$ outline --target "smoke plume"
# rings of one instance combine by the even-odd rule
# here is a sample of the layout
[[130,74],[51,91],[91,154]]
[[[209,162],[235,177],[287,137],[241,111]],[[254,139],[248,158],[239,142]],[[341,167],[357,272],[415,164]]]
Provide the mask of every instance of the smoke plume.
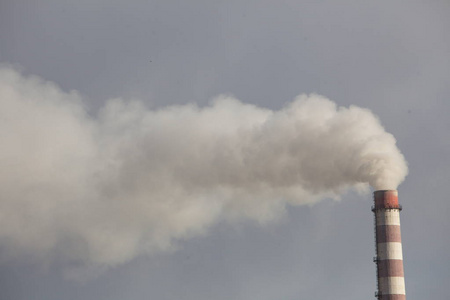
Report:
[[377,118],[369,110],[355,106],[337,107],[335,103],[320,95],[300,95],[294,101],[275,111],[243,103],[230,96],[218,96],[204,108],[194,104],[178,105],[151,110],[138,101],[128,102],[118,99],[109,100],[96,116],[87,115],[81,96],[74,92],[64,93],[56,85],[36,77],[26,77],[11,68],[1,68],[0,74],[0,249],[3,256],[30,255],[42,261],[55,258],[101,266],[108,266],[123,263],[138,255],[171,249],[176,241],[204,234],[213,224],[251,219],[263,223],[278,218],[288,205],[310,204],[326,197],[336,197],[346,190],[372,187],[376,189],[395,189],[407,175],[407,166],[393,136],[385,131]]

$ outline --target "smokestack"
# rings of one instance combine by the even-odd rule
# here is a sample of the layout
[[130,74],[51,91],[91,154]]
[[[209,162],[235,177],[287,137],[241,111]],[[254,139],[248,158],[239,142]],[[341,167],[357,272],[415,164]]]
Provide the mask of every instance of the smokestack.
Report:
[[376,257],[373,259],[377,266],[377,291],[374,295],[380,300],[406,300],[405,289],[402,250],[399,213],[402,208],[398,203],[398,194],[397,190],[379,190],[374,192],[374,206],[372,207],[375,217],[375,229],[376,251]]

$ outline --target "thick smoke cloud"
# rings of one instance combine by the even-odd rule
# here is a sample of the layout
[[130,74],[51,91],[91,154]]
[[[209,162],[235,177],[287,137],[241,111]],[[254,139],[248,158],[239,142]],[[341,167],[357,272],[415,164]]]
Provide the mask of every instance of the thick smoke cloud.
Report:
[[407,175],[407,166],[393,136],[385,131],[375,116],[368,110],[354,106],[344,108],[319,95],[301,95],[278,111],[271,110],[244,103],[230,96],[218,96],[206,107],[189,104],[149,110],[141,102],[126,102],[119,99],[110,99],[95,118],[87,114],[81,98],[76,92],[66,93],[53,84],[36,77],[25,77],[9,67],[0,69],[0,248],[3,256],[30,255],[40,260],[60,259],[96,266],[108,266],[125,262],[138,255],[171,249],[175,241],[204,234],[212,225],[221,222],[237,222],[248,219],[263,223],[280,217],[287,204],[298,205],[313,203],[327,197],[335,197],[349,189],[395,189]]

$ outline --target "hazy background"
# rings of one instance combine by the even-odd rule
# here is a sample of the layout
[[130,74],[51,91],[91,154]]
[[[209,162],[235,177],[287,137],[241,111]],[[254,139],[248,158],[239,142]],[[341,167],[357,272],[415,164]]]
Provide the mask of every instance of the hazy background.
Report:
[[[401,215],[407,296],[409,300],[430,298],[445,299],[450,275],[449,201],[445,190],[449,178],[450,42],[450,3],[446,1],[371,2],[367,1],[159,1],[41,1],[1,0],[0,5],[0,61],[56,83],[65,91],[76,90],[83,95],[92,115],[110,97],[139,98],[151,108],[193,102],[203,105],[218,94],[231,94],[242,101],[277,110],[300,93],[317,92],[344,106],[354,104],[371,109],[381,120],[387,131],[393,133],[399,146],[409,163],[410,173],[398,191],[404,209]],[[141,257],[100,274],[97,278],[82,282],[64,279],[63,263],[56,262],[45,266],[23,256],[11,260],[3,256],[0,268],[1,299],[298,299],[359,299],[373,296],[375,289],[374,241],[370,194],[363,197],[348,193],[340,202],[329,200],[313,206],[290,207],[286,217],[280,222],[263,227],[251,222],[233,226],[219,223],[207,235],[179,243],[177,251]]]

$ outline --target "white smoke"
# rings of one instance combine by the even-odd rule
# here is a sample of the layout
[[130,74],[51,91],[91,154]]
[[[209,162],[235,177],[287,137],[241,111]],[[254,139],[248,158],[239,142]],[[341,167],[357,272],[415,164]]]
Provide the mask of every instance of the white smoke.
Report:
[[34,77],[24,77],[13,69],[1,68],[0,73],[0,244],[3,255],[30,254],[40,259],[60,258],[100,266],[114,265],[125,262],[140,254],[170,249],[175,241],[203,234],[215,223],[248,219],[264,222],[280,217],[287,204],[296,205],[313,203],[325,197],[336,197],[345,190],[367,188],[369,184],[376,189],[395,189],[407,175],[407,166],[393,136],[385,131],[377,118],[368,110],[354,106],[344,108],[319,95],[301,95],[280,110],[274,111],[241,102],[230,96],[218,96],[206,107],[189,104],[149,110],[141,102],[126,102],[119,99],[110,100],[96,117],[89,116],[84,109],[81,97],[76,92],[66,93],[53,84]]

